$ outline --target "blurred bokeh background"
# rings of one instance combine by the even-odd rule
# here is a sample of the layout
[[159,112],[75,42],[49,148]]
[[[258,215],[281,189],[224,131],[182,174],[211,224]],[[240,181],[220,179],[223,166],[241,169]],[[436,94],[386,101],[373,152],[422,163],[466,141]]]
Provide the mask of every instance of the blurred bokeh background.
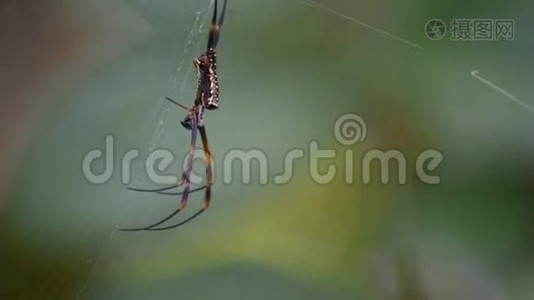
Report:
[[[177,206],[178,198],[128,192],[121,181],[120,158],[129,149],[138,149],[144,157],[153,149],[170,149],[180,158],[186,154],[190,135],[178,125],[185,112],[161,100],[168,95],[188,105],[193,100],[196,82],[191,60],[204,50],[213,4],[210,0],[137,0],[61,1],[1,0],[0,5],[0,165],[0,298],[5,299],[386,299],[532,299],[534,295],[534,154],[534,114],[470,75],[473,70],[532,106],[534,70],[533,1],[373,1],[325,0],[316,2],[330,9],[299,0],[230,0],[219,46],[220,110],[208,112],[207,126],[217,171],[211,210],[177,231],[121,233],[120,228],[147,225],[160,219]],[[456,42],[428,40],[424,26],[433,17],[449,22],[454,18],[515,19],[515,41]],[[361,155],[371,149],[397,149],[406,155],[409,173],[406,184],[381,184],[377,167],[371,184],[361,184]],[[238,173],[231,185],[222,183],[221,166],[225,154],[234,149],[259,149],[268,156],[270,183],[263,186],[255,175],[250,184],[243,184]],[[109,183],[93,185],[82,176],[82,159],[88,151],[103,147],[106,135],[115,136],[116,171]],[[319,185],[310,177],[309,148],[312,141],[337,152],[338,177],[330,184]],[[369,134],[365,142],[346,147],[337,142],[332,131],[337,117],[354,112],[366,120]],[[438,149],[446,158],[434,173],[442,177],[439,185],[424,185],[415,175],[415,159],[425,149]],[[293,149],[304,149],[307,158],[295,162],[294,177],[284,185],[273,184],[272,176],[282,173],[286,154]],[[347,184],[343,178],[344,152],[354,151],[355,182]],[[141,161],[135,161],[132,174],[134,186],[149,186]],[[417,48],[344,17],[348,16],[413,43]],[[202,205],[203,193],[195,193],[190,199],[189,214]],[[182,166],[177,161],[168,172],[179,174]],[[202,161],[195,162],[195,172],[202,175]],[[326,172],[327,161],[319,166]],[[95,171],[104,167],[95,162]]]

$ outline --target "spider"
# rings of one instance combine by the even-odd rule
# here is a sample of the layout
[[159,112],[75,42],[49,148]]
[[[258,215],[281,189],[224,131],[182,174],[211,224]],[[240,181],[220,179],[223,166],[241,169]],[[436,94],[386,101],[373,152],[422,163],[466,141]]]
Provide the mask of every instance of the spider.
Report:
[[[192,61],[195,68],[197,77],[197,92],[193,105],[189,108],[167,97],[165,99],[187,111],[187,115],[181,123],[184,128],[191,131],[191,143],[188,154],[187,164],[178,183],[174,185],[158,189],[147,189],[127,188],[130,190],[142,192],[154,192],[167,195],[182,195],[180,207],[171,214],[158,222],[151,225],[139,228],[121,229],[123,231],[160,231],[175,228],[183,225],[194,219],[207,210],[210,205],[211,197],[211,187],[213,183],[213,178],[211,156],[204,120],[206,110],[213,110],[218,108],[219,100],[219,88],[217,74],[217,53],[216,49],[219,39],[220,29],[224,21],[227,3],[227,0],[224,0],[222,12],[217,21],[217,9],[218,5],[217,0],[215,0],[214,10],[209,35],[207,50]],[[194,153],[196,148],[197,132],[200,133],[206,166],[206,171],[207,181],[205,186],[190,190],[190,177],[193,165]],[[204,205],[201,209],[191,216],[183,221],[174,225],[162,227],[157,227],[172,218],[186,208],[189,194],[204,189],[205,189]],[[175,193],[164,192],[181,186],[185,184],[184,191]]]

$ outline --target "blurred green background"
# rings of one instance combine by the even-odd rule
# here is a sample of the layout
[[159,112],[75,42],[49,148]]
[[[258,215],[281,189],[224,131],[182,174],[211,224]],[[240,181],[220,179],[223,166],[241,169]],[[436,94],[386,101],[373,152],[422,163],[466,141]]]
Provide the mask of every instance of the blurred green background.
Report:
[[[12,1],[0,1],[2,42],[2,103],[0,213],[0,296],[4,299],[410,299],[533,299],[534,274],[534,188],[534,115],[470,75],[473,70],[533,106],[534,45],[531,1],[353,1],[343,0],[319,1],[337,13],[298,1],[230,0],[219,46],[220,109],[207,114],[207,128],[215,160],[216,178],[210,211],[177,231],[122,233],[119,228],[148,225],[169,214],[178,204],[178,198],[127,192],[117,168],[111,181],[96,186],[84,179],[81,168],[83,155],[95,148],[103,148],[106,134],[115,136],[116,167],[123,153],[135,147],[145,156],[153,149],[170,148],[180,159],[186,154],[191,134],[178,125],[185,112],[161,100],[167,95],[189,105],[194,99],[196,81],[191,61],[204,50],[212,9],[211,0]],[[424,25],[435,17],[449,23],[454,18],[515,19],[515,41],[469,42],[431,41],[425,36]],[[380,184],[377,167],[371,184],[361,184],[360,157],[370,149],[398,149],[408,157],[408,184]],[[270,184],[261,185],[257,175],[246,185],[237,173],[232,184],[223,184],[221,165],[225,154],[234,149],[261,149],[269,158]],[[338,150],[336,181],[325,185],[316,184],[309,175],[309,142],[317,141],[322,149]],[[337,143],[332,131],[336,118],[347,113],[356,113],[366,120],[369,134],[365,142],[346,147]],[[435,173],[441,177],[440,185],[423,185],[415,175],[415,159],[425,149],[438,149],[446,158]],[[296,162],[293,179],[285,185],[274,185],[271,177],[282,172],[286,153],[296,148],[305,150],[306,158]],[[349,149],[355,152],[355,183],[343,182],[344,152]],[[416,48],[344,18],[341,13],[421,46]],[[149,186],[140,160],[133,165],[133,185]],[[203,193],[192,194],[188,214],[201,206]],[[169,170],[177,174],[182,170],[178,161]],[[195,172],[202,175],[202,161],[195,162]]]

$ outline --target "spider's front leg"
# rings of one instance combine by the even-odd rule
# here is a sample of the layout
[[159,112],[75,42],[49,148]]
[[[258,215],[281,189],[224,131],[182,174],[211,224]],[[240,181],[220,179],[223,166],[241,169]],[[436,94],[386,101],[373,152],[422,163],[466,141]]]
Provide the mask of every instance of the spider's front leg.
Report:
[[[203,113],[201,108],[196,108],[196,112],[193,108],[187,108],[187,107],[172,99],[165,96],[165,99],[174,104],[182,108],[187,109],[188,113],[185,119],[181,123],[183,127],[189,130],[195,127],[192,123],[192,121],[195,115],[200,116],[196,118],[197,122],[196,121],[197,127],[202,126],[203,118]],[[183,173],[179,184],[174,185],[173,187],[180,187],[190,176],[191,170],[186,168],[186,172]],[[183,195],[184,192],[170,192],[158,191],[157,194],[170,195]],[[190,193],[196,192],[206,188],[206,186],[202,186],[188,191]],[[192,158],[191,153],[189,153],[189,158]],[[189,170],[189,174],[186,174],[188,170]],[[197,111],[201,112],[195,114]],[[194,156],[194,151],[193,154]]]
[[[153,228],[164,222],[161,222],[156,225],[151,226],[143,229],[149,231],[162,231],[175,228],[183,225],[191,221],[200,215],[208,209],[210,205],[211,199],[211,187],[213,183],[213,175],[211,154],[208,142],[207,134],[204,125],[197,128],[200,133],[203,145],[203,148],[205,156],[207,178],[206,191],[205,193],[204,206],[194,214],[185,220],[174,225],[156,228]],[[187,197],[188,185],[182,194],[182,200]],[[165,221],[170,218],[169,216]]]
[[177,186],[182,186],[185,182],[185,189],[181,192],[182,196],[180,207],[172,213],[163,219],[151,225],[139,228],[121,229],[121,231],[161,230],[164,230],[160,228],[153,228],[162,224],[170,219],[185,209],[190,191],[190,176],[192,172],[192,167],[196,143],[198,127],[197,124],[197,118],[193,116],[191,120],[192,126],[191,144],[188,156],[188,160],[186,168],[183,172],[180,182]]
[[191,143],[187,159],[187,164],[185,169],[182,173],[180,181],[177,185],[179,187],[185,184],[185,188],[182,192],[181,206],[180,208],[181,210],[185,209],[187,202],[190,190],[190,178],[192,171],[195,152],[198,128],[198,119],[194,111],[188,114],[188,120],[190,121],[191,129]]
[[[138,188],[132,187],[128,187],[127,189],[132,191],[141,192],[156,193],[166,195],[182,195],[184,192],[164,192],[166,191],[177,188],[183,185],[184,181],[181,180],[180,183],[175,184],[161,188],[151,189]],[[188,115],[185,120],[181,122],[183,126],[190,130],[192,126],[190,116],[193,112],[189,108],[182,104],[168,97],[165,97],[165,101],[166,100],[188,111]],[[188,191],[191,193],[201,190],[205,188],[205,186]],[[181,178],[183,179],[183,174]]]
[[213,175],[212,162],[211,153],[209,145],[206,131],[205,126],[201,126],[199,130],[201,137],[205,159],[206,167],[206,175],[207,179],[205,196],[204,205],[204,209],[206,209],[210,206],[211,198],[211,187],[213,184]]

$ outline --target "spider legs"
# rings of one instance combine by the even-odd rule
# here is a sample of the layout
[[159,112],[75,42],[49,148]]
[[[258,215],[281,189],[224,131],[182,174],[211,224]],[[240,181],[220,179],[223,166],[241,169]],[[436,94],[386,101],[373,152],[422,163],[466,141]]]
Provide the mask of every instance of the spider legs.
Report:
[[207,178],[206,191],[204,207],[206,209],[210,206],[211,196],[211,187],[213,183],[213,174],[212,163],[211,152],[209,147],[207,134],[206,131],[205,126],[199,128],[199,130],[201,137],[205,159],[206,167],[206,174]]
[[[211,154],[208,142],[207,134],[204,126],[197,128],[200,133],[203,146],[204,153],[206,165],[206,172],[207,180],[206,189],[205,193],[204,206],[194,214],[188,218],[174,225],[156,228],[153,228],[165,221],[160,222],[156,225],[147,227],[143,230],[152,231],[161,231],[175,228],[183,225],[191,221],[207,210],[209,208],[211,200],[211,187],[213,183],[213,174],[212,165]],[[187,198],[185,189],[182,198],[183,202],[184,196]],[[166,221],[176,214],[174,214],[169,217],[164,220]],[[186,190],[188,190],[189,186],[186,186]]]
[[[180,187],[185,183],[184,177],[185,173],[183,173],[179,183],[169,186],[160,188],[150,189],[137,188],[131,187],[127,187],[128,190],[139,192],[156,193],[166,195],[181,195],[184,193],[182,192],[165,193],[165,191]],[[166,100],[188,111],[189,111],[189,108],[182,104],[168,97],[165,97],[165,101]],[[199,191],[205,188],[205,186],[201,186],[203,187],[196,188],[190,191],[191,193]]]
[[[186,168],[183,172],[179,183],[170,187],[152,190],[146,190],[129,188],[132,190],[146,192],[153,191],[167,195],[182,195],[180,207],[163,219],[158,222],[151,225],[139,228],[125,229],[120,229],[123,231],[162,231],[178,227],[187,223],[197,217],[209,208],[211,200],[211,188],[213,181],[212,158],[205,126],[199,126],[199,121],[197,116],[194,113],[190,115],[192,136],[191,137],[191,145],[189,150]],[[205,186],[190,190],[190,178],[192,171],[194,156],[196,147],[197,131],[200,132],[206,166],[206,170],[207,182]],[[174,225],[162,227],[157,227],[175,216],[180,212],[185,209],[189,194],[203,189],[206,188],[203,208],[202,208],[190,217]],[[184,185],[185,184],[184,190],[182,192],[174,193],[164,193],[164,191]],[[169,98],[165,99],[183,108],[188,108]]]
[[[197,118],[193,116],[192,120],[192,127],[191,144],[190,149],[188,155],[188,159],[187,163],[186,168],[183,172],[179,183],[169,188],[168,187],[156,190],[159,192],[174,188],[175,187],[185,185],[184,191],[178,194],[182,195],[180,207],[172,213],[163,219],[158,222],[148,226],[137,228],[125,229],[121,229],[121,231],[134,231],[151,230],[152,228],[162,224],[176,215],[181,211],[185,209],[190,191],[190,176],[192,172],[194,155],[195,151],[197,136],[198,127],[197,124]],[[202,188],[193,190],[196,191],[202,189]],[[142,191],[148,191],[146,190],[139,190]]]
[[168,97],[165,97],[165,101],[166,100],[186,110],[188,110],[190,109],[186,106]]
[[224,0],[221,16],[220,16],[218,22],[217,19],[217,14],[218,2],[219,1],[215,0],[214,7],[214,11],[211,24],[208,43],[208,49],[215,49],[217,46],[219,38],[220,31],[220,27],[221,27],[224,21],[226,11],[227,1],[228,0]]

